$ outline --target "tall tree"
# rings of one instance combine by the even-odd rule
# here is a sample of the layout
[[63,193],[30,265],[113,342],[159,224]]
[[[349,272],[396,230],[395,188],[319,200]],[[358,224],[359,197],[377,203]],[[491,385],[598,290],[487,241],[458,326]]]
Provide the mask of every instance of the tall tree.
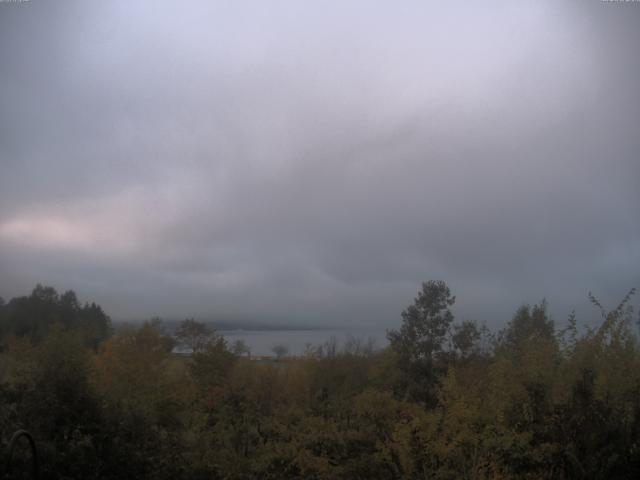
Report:
[[450,308],[456,301],[445,281],[432,281],[424,282],[413,304],[402,312],[403,323],[400,330],[390,330],[387,335],[392,349],[396,354],[398,359],[398,365],[404,374],[405,383],[404,388],[406,394],[412,398],[430,404],[435,399],[434,391],[438,370],[443,370],[443,351],[446,339],[450,335],[451,325],[454,318]]

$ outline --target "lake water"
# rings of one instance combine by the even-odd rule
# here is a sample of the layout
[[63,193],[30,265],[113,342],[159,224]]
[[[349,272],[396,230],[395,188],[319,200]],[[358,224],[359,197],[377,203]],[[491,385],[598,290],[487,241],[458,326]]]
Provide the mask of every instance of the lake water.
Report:
[[249,346],[252,355],[261,356],[268,356],[273,355],[272,348],[277,345],[286,346],[290,355],[298,355],[303,354],[308,344],[316,346],[323,344],[333,337],[337,339],[340,348],[349,336],[359,339],[366,343],[369,338],[373,339],[375,349],[383,348],[387,345],[386,330],[382,329],[352,330],[343,329],[325,330],[222,330],[217,332],[224,335],[230,346],[237,340],[242,340]]

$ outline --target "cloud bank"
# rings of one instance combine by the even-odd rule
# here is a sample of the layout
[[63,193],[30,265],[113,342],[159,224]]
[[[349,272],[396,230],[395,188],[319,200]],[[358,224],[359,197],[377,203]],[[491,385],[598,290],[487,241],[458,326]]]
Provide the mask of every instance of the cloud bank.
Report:
[[521,302],[535,302],[546,296],[558,318],[584,303],[590,289],[612,304],[640,282],[640,172],[639,5],[606,2],[480,2],[471,4],[334,2],[320,4],[239,2],[38,2],[0,4],[0,291],[4,297],[22,294],[37,282],[75,289],[84,298],[96,299],[115,318],[195,317],[329,325],[394,326],[423,279],[446,279],[458,297],[458,315],[501,325]]

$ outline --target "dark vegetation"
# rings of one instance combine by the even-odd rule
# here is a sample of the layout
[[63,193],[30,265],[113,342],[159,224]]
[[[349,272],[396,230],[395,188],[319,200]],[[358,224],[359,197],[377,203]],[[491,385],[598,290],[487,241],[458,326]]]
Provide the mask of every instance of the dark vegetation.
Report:
[[[456,323],[450,310],[455,300],[445,282],[425,282],[414,303],[403,311],[401,329],[389,332],[390,346],[380,352],[353,338],[341,347],[335,342],[308,348],[305,356],[292,358],[279,349],[279,361],[266,364],[250,361],[246,345],[227,346],[225,339],[194,319],[183,322],[174,337],[167,334],[158,320],[112,330],[109,320],[98,305],[80,304],[72,291],[59,295],[54,289],[37,286],[31,295],[0,303],[0,435],[3,442],[18,428],[32,431],[40,450],[42,478],[59,479],[499,479],[640,479],[640,350],[634,331],[630,299],[633,291],[612,311],[606,311],[594,296],[589,296],[602,318],[599,327],[579,329],[574,314],[560,330],[548,316],[546,304],[520,307],[504,330],[494,334],[472,322]],[[176,341],[193,350],[193,356],[181,356],[171,353]]]

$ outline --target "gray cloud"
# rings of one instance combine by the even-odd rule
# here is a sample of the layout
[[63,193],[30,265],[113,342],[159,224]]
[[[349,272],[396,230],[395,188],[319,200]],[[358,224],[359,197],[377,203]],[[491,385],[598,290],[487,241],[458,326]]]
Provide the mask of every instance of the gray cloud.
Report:
[[585,293],[592,289],[611,304],[640,281],[639,160],[640,93],[637,88],[640,6],[607,2],[485,2],[470,6],[417,2],[403,5],[331,4],[206,2],[32,2],[0,4],[0,169],[0,293],[7,297],[22,293],[37,281],[77,290],[82,297],[95,299],[116,317],[183,316],[338,324],[393,326],[423,279],[445,278],[459,297],[458,314],[500,325],[520,303],[548,298],[557,317],[585,304]]

